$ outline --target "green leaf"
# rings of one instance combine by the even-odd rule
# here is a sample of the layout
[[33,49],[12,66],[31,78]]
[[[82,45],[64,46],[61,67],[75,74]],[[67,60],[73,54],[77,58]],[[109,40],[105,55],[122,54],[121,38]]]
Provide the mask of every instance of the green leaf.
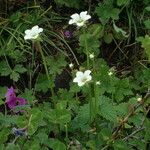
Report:
[[63,143],[58,140],[50,140],[51,144],[52,144],[51,148],[54,150],[66,150],[67,149],[64,143]]
[[127,38],[129,35],[127,35],[126,31],[123,30],[117,26],[115,25],[117,24],[113,23],[113,26],[115,30],[117,33],[121,33],[122,35],[123,36]]
[[148,11],[150,11],[150,6],[147,6],[145,9]]
[[0,85],[0,99],[4,99],[5,97],[5,96],[7,89],[6,87],[1,87]]
[[119,140],[115,141],[115,143],[113,145],[114,150],[132,150],[124,141]]
[[9,67],[5,61],[1,61],[0,64],[0,72],[1,76],[6,76],[10,75],[12,71]]
[[149,19],[145,21],[144,20],[145,27],[148,29],[150,29],[150,19]]
[[31,110],[31,115],[32,113],[31,120],[28,132],[29,135],[32,135],[37,131],[38,127],[46,125],[45,124],[45,122],[43,120],[43,113],[37,108],[35,108]]
[[142,48],[144,48],[146,54],[150,62],[150,36],[149,35],[145,35],[145,37],[140,37],[136,40],[142,43]]
[[56,4],[60,4],[58,5],[63,6],[64,5],[68,7],[79,8],[83,5],[81,5],[82,1],[80,0],[73,1],[71,0],[54,0]]
[[16,72],[21,73],[23,73],[27,71],[28,70],[21,65],[17,64],[14,68],[13,70]]
[[114,93],[113,93],[115,98],[117,102],[121,102],[124,98],[124,97],[129,95],[133,95],[133,93],[130,86],[129,80],[130,79],[126,78],[121,80],[119,79],[117,79],[115,83],[115,89]]
[[47,77],[45,74],[40,74],[36,83],[35,88],[36,91],[44,91],[42,92],[46,93],[50,87]]
[[[10,129],[6,128],[2,128],[4,129],[0,131],[0,145],[4,143],[8,140],[8,137],[11,132]],[[5,117],[5,119],[6,119],[6,118]]]
[[100,46],[99,40],[92,35],[93,34],[86,33],[85,34],[81,34],[79,38],[79,43],[80,41],[79,45],[82,47],[82,51],[86,54],[88,49],[89,54],[92,53],[97,54],[95,53],[99,53],[99,44]]
[[67,63],[65,59],[65,56],[62,54],[60,54],[56,57],[51,57],[53,56],[46,57],[46,61],[48,68],[50,74],[53,75],[61,74],[61,73],[66,65],[67,65]]
[[118,20],[119,18],[119,16],[120,10],[114,7],[113,5],[113,1],[111,0],[105,0],[102,4],[101,1],[98,5],[98,7],[96,7],[95,11],[97,14],[99,18],[103,25],[104,25],[108,22],[110,18],[113,20]]
[[120,6],[128,4],[130,1],[131,0],[117,0],[117,5]]
[[6,150],[20,150],[22,149],[18,146],[20,145],[16,145],[12,143],[8,143],[8,147],[7,145]]
[[72,128],[74,129],[78,129],[79,128],[80,130],[80,127],[82,131],[86,131],[89,126],[88,124],[90,120],[90,113],[89,104],[85,104],[82,106],[80,106],[78,113],[78,115],[73,119],[72,124]]
[[102,96],[102,98],[101,96],[99,100],[100,102],[99,110],[100,108],[99,113],[99,115],[110,121],[115,122],[117,122],[117,114],[115,108],[112,103],[111,101],[112,100],[106,97]]
[[16,82],[18,81],[20,77],[19,73],[12,71],[12,73],[10,75],[10,79],[11,79]]
[[30,103],[31,103],[36,99],[34,95],[33,94],[33,90],[32,90],[25,88],[25,90],[23,94],[19,95],[21,97],[25,99]]
[[49,121],[55,124],[62,124],[62,125],[71,121],[71,115],[69,111],[64,109],[62,110],[61,108],[60,110],[58,109],[54,110],[51,110],[50,113],[47,113],[47,118],[48,116]]
[[101,130],[98,135],[100,138],[101,140],[101,138],[105,141],[107,141],[111,138],[112,134],[110,129],[108,128],[105,128],[101,129]]
[[104,26],[103,26],[100,24],[92,24],[88,29],[88,33],[92,34],[93,37],[98,38],[102,38],[104,34]]
[[150,127],[150,120],[148,119],[146,119],[144,124],[145,124],[146,129],[145,130],[145,137],[146,141],[149,141],[150,139],[150,129],[149,131]]
[[112,33],[105,33],[104,36],[104,41],[108,44],[110,44],[112,42],[113,38],[113,37]]

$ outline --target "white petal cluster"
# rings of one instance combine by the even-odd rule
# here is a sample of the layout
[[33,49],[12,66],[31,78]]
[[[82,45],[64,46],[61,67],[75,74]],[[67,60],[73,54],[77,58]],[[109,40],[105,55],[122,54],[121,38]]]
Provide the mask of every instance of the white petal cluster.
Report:
[[90,74],[92,72],[90,70],[86,70],[85,72],[78,71],[76,74],[76,76],[73,81],[74,82],[78,83],[78,86],[82,86],[93,78],[92,77]]
[[100,85],[101,83],[102,82],[98,81],[97,80],[96,85]]
[[84,26],[85,22],[91,18],[91,16],[87,14],[87,11],[83,11],[85,12],[81,12],[80,14],[74,13],[76,14],[71,15],[71,19],[69,20],[69,24],[75,24],[79,27]]
[[25,31],[25,34],[24,39],[27,40],[34,40],[38,38],[40,33],[43,32],[43,28],[39,28],[39,26],[37,25],[33,27],[32,28]]
[[74,64],[73,66],[73,63],[70,63],[69,66],[71,68],[73,68]]
[[89,58],[92,59],[94,58],[94,54],[93,53],[89,55]]
[[114,75],[113,74],[113,72],[109,71],[108,74],[110,76]]

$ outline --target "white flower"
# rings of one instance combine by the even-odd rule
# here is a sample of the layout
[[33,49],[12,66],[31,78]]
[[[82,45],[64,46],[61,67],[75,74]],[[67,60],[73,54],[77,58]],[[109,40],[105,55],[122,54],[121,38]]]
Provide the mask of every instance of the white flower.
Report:
[[33,40],[37,39],[40,33],[43,32],[43,28],[39,28],[39,26],[37,25],[33,27],[31,28],[33,29],[29,29],[25,31],[25,34],[24,39],[26,40],[30,39],[28,40]]
[[90,70],[86,70],[84,73],[80,71],[79,70],[76,74],[76,76],[73,81],[74,82],[78,83],[78,86],[82,86],[93,78],[92,77],[90,74],[92,72]]
[[69,20],[69,24],[75,24],[80,27],[84,25],[86,21],[90,19],[92,17],[89,15],[87,15],[87,11],[83,11],[85,12],[82,12],[79,14],[76,13],[72,15],[71,16],[72,19]]
[[69,65],[70,68],[73,68],[74,65],[71,63]]
[[108,74],[109,76],[113,75],[113,72],[110,71]]
[[90,59],[93,59],[94,58],[94,54],[93,53],[89,55]]
[[142,102],[142,98],[140,97],[138,98],[137,99],[138,102]]
[[100,85],[101,83],[102,82],[98,81],[97,80],[96,85]]

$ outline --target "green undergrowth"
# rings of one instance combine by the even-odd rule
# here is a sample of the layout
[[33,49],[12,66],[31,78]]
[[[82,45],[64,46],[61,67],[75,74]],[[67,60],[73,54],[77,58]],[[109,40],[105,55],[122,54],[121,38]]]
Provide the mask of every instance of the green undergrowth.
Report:
[[[150,71],[149,67],[150,55],[150,4],[149,0],[107,0],[101,1],[81,0],[56,0],[50,1],[46,0],[38,1],[32,1],[20,0],[14,1],[9,0],[5,1],[0,1],[0,150],[85,150],[146,150],[150,149],[150,114]],[[15,110],[9,108],[6,101],[6,92],[9,87],[14,87],[17,97],[25,98],[28,104],[16,107]],[[84,27],[79,28],[73,25],[68,24],[71,14],[87,11],[91,18]],[[43,32],[40,35],[40,42],[33,42],[29,40],[24,40],[25,30],[30,29],[36,25],[43,28]],[[77,71],[85,71],[87,70],[91,71],[92,80],[83,86],[79,86],[73,82]],[[21,136],[19,133],[14,132],[14,129],[24,130]],[[70,33],[66,37],[66,31]],[[93,58],[89,55],[93,54]]]

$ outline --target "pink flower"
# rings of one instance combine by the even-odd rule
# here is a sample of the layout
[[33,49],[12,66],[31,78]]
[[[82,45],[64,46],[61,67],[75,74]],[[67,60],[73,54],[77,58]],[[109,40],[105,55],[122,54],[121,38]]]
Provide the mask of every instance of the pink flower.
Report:
[[27,102],[25,99],[16,97],[15,91],[13,87],[9,88],[8,89],[6,95],[6,102],[9,108],[12,109],[13,109],[17,106],[21,105],[25,105]]

